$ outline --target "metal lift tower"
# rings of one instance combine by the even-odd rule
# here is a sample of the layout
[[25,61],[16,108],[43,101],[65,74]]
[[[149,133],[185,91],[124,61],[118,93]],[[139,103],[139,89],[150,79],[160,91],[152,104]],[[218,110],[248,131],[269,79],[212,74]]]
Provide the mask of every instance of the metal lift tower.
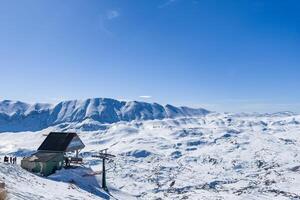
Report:
[[108,160],[112,159],[116,156],[115,155],[109,154],[107,152],[108,148],[101,150],[100,151],[97,155],[92,155],[92,157],[98,158],[102,159],[102,187],[105,191],[109,191],[108,190],[106,183],[106,176],[105,161]]

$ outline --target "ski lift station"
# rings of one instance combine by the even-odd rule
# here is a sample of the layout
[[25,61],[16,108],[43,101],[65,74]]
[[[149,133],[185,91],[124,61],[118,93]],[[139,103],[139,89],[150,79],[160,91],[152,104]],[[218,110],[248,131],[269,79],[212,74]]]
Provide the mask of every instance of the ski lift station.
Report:
[[[31,172],[38,173],[44,176],[47,176],[51,174],[55,173],[55,171],[61,169],[65,166],[69,166],[71,163],[75,163],[82,162],[82,158],[79,158],[79,153],[85,146],[79,137],[76,133],[56,132],[50,132],[38,149],[37,152],[28,157],[25,157],[21,162],[21,167]],[[75,157],[69,157],[66,155],[71,153],[75,154]]]

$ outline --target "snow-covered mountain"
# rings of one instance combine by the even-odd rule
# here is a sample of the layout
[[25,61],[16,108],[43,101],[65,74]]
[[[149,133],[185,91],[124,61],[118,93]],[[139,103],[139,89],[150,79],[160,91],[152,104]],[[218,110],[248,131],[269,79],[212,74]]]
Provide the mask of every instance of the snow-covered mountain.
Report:
[[212,113],[199,117],[188,117],[172,119],[122,121],[105,125],[92,131],[82,131],[80,124],[87,122],[73,123],[66,127],[60,125],[34,132],[0,133],[0,158],[5,155],[18,156],[18,160],[36,150],[49,132],[62,130],[78,132],[86,147],[80,152],[85,163],[81,168],[61,170],[47,178],[38,177],[17,167],[13,167],[0,164],[0,181],[6,181],[9,197],[16,200],[32,199],[115,199],[100,189],[102,164],[100,160],[94,158],[90,155],[97,153],[100,149],[109,148],[109,153],[116,155],[114,162],[107,163],[107,178],[111,195],[119,199],[170,199],[190,199],[225,200],[229,199],[240,200],[248,199],[271,200],[279,200],[300,199],[300,115],[285,113],[264,115],[252,114],[225,114]]
[[[227,113],[211,113],[203,109],[193,109],[185,107],[164,106],[140,102],[123,102],[110,99],[90,99],[83,101],[65,101],[55,105],[45,104],[28,104],[20,102],[4,101],[0,102],[0,156],[2,161],[4,155],[17,156],[19,162],[22,157],[29,155],[36,150],[50,131],[76,131],[86,146],[81,152],[84,162],[82,166],[72,169],[63,169],[48,177],[44,178],[34,175],[16,166],[0,164],[0,180],[7,184],[9,198],[18,200],[29,199],[167,199],[196,199],[219,200],[234,199],[238,200],[249,199],[268,199],[277,200],[300,199],[300,115],[289,112],[283,112],[271,114]],[[107,163],[107,177],[110,193],[101,190],[101,178],[102,162],[91,156],[103,148],[108,148],[110,153],[116,155],[115,161]]]
[[12,101],[8,100],[0,101],[0,132],[4,132],[9,131],[13,132],[22,131],[36,131],[55,125],[66,123],[78,123],[87,120],[103,124],[107,123],[109,124],[121,121],[146,120],[186,117],[193,117],[202,116],[210,112],[202,108],[197,109],[186,107],[177,107],[170,105],[163,106],[159,104],[134,101],[125,102],[107,98],[92,98],[94,99],[65,101],[59,103],[55,105],[38,103],[36,104],[30,104],[18,101]]

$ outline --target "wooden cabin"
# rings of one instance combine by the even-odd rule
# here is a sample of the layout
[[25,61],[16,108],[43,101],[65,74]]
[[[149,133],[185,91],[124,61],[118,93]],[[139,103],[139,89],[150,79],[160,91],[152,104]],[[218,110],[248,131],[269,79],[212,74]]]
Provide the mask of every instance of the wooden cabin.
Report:
[[[60,169],[68,165],[73,161],[82,161],[82,158],[78,157],[79,153],[85,146],[79,137],[76,133],[60,132],[50,132],[38,149],[36,153],[33,154],[29,157],[24,158],[21,162],[21,167],[29,171],[40,174],[44,176],[47,176],[51,174],[55,173],[55,171]],[[67,157],[66,154],[72,152],[76,157]]]

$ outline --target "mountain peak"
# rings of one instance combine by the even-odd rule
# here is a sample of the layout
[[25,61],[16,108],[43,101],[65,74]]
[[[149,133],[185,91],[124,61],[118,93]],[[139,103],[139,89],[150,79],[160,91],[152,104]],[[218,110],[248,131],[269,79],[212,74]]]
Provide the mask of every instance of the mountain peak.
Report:
[[148,120],[183,117],[200,116],[210,113],[203,108],[197,109],[186,107],[178,107],[170,105],[163,106],[157,103],[151,103],[135,101],[120,101],[109,98],[90,98],[83,100],[69,100],[60,102],[54,105],[38,103],[34,104],[29,104],[24,102],[5,100],[0,102],[0,132],[4,132],[9,131],[13,132],[22,131],[37,131],[52,126],[64,123],[80,123],[87,119],[103,124],[109,124],[122,121],[143,120]]

